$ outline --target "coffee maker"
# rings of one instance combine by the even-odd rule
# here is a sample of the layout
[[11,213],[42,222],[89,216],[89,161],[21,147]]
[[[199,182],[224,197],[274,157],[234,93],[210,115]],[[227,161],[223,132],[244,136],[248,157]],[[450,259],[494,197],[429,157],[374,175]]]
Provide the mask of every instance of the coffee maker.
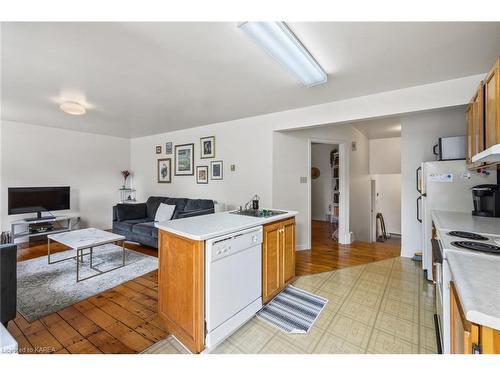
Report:
[[492,184],[483,184],[472,187],[472,194],[474,209],[471,214],[475,216],[492,217],[500,217],[500,185]]

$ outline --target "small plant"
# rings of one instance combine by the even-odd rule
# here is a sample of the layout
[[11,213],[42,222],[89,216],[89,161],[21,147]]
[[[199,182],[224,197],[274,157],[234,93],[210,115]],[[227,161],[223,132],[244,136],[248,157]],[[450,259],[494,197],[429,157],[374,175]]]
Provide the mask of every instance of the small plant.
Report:
[[126,185],[127,178],[130,176],[130,172],[127,170],[123,170],[125,171],[121,171],[121,173],[124,179],[124,182],[123,187],[127,186]]

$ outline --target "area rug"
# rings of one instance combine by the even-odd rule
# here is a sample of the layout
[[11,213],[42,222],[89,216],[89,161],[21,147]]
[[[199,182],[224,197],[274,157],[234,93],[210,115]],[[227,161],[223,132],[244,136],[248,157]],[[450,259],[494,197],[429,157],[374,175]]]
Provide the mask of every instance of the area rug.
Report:
[[325,298],[315,295],[293,286],[288,286],[261,310],[257,315],[262,320],[287,333],[308,333],[313,326],[321,312],[328,302]]
[[[17,271],[18,281],[18,310],[29,323],[52,313],[133,279],[152,271],[158,269],[158,258],[126,249],[125,257],[126,263],[125,267],[108,272],[87,280],[76,282],[76,260],[72,259],[49,265],[45,256],[18,263]],[[122,259],[122,251],[120,247],[110,244],[94,248],[93,266],[101,271],[105,271],[121,265]],[[98,273],[89,268],[89,256],[85,256],[81,269],[80,277],[83,278]],[[76,255],[75,250],[69,250],[51,255],[51,262]]]

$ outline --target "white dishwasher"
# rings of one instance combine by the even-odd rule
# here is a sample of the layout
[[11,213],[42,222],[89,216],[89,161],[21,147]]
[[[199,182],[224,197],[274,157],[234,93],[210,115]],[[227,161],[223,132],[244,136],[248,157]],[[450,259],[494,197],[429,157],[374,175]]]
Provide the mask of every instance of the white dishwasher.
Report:
[[262,227],[260,226],[238,232],[233,233],[206,241],[205,252],[205,319],[206,325],[205,340],[206,348],[209,350],[217,345],[252,317],[262,308],[261,268],[262,264]]

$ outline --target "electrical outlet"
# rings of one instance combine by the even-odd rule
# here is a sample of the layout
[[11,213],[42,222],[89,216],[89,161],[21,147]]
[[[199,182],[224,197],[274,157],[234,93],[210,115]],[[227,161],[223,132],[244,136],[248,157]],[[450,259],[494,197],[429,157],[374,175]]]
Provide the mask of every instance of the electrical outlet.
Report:
[[300,183],[307,183],[307,177],[305,176],[301,176],[300,179]]

